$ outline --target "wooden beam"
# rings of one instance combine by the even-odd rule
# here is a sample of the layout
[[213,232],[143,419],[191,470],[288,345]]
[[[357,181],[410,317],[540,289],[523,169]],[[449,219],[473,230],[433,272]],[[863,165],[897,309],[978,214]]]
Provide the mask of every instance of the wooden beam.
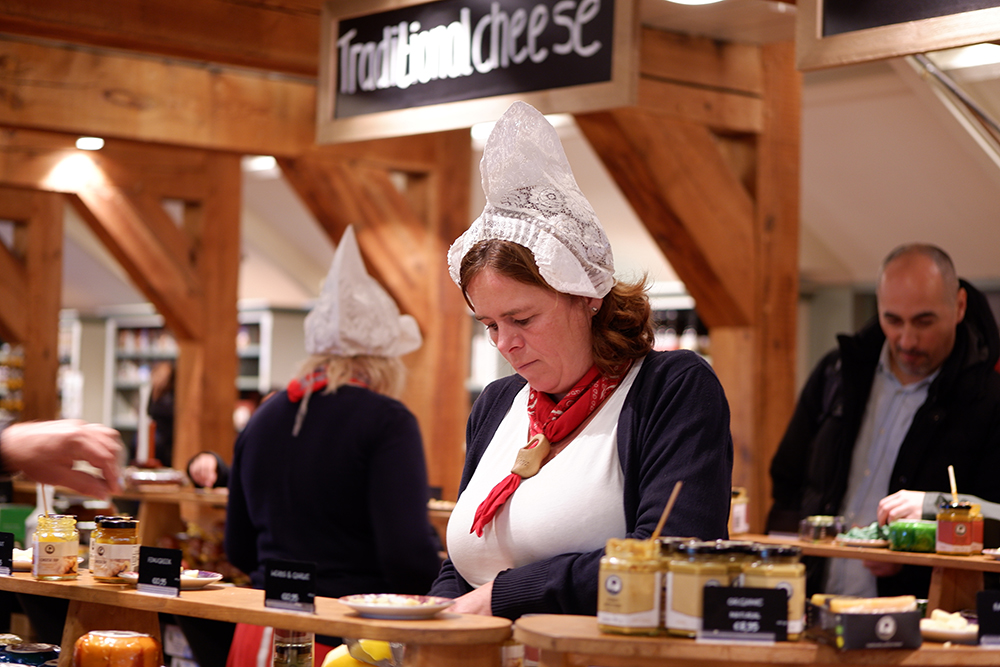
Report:
[[[649,133],[648,118],[640,112],[620,110],[613,112],[576,115],[577,123],[666,257],[685,284],[697,303],[699,314],[709,327],[748,324],[751,318],[740,298],[748,286],[732,284],[719,271],[720,262],[714,261],[711,253],[718,245],[714,242],[705,248],[662,190],[662,179],[656,174],[661,166],[651,159],[649,142],[660,140],[654,136],[643,138],[639,133]],[[669,155],[669,146],[656,153]],[[733,246],[733,253],[746,250]]]
[[793,411],[796,397],[796,347],[799,271],[798,267],[801,99],[801,76],[795,65],[795,45],[789,42],[762,46],[765,77],[766,125],[758,140],[757,201],[756,225],[759,236],[755,292],[758,310],[762,315],[755,357],[760,365],[760,379],[755,396],[759,418],[755,428],[755,448],[746,454],[757,464],[754,494],[760,501],[751,505],[751,528],[762,531],[770,504],[771,488],[768,468]]
[[30,128],[107,137],[115,137],[250,154],[297,155],[313,144],[315,135],[315,84],[310,81],[280,78],[244,70],[230,70],[189,63],[169,62],[65,46],[51,46],[5,39],[0,39],[0,62],[5,63],[0,77],[8,103],[0,106],[0,126]]
[[234,2],[226,0],[201,0],[180,5],[170,0],[105,0],[99,3],[68,0],[6,0],[0,13],[0,32],[212,62],[315,77],[318,71],[321,0],[269,0],[265,2]]
[[759,99],[745,95],[712,90],[666,81],[660,81],[643,76],[639,79],[637,108],[653,114],[660,114],[697,122],[720,131],[731,132],[758,133],[763,127],[763,103]]
[[654,79],[761,98],[763,91],[763,71],[757,46],[722,42],[711,38],[673,33],[658,29],[644,27],[641,32],[639,74]]

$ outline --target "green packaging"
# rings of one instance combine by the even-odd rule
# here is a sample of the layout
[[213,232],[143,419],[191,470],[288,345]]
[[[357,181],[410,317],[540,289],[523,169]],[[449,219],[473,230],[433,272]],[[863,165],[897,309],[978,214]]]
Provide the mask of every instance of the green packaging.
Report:
[[936,551],[936,522],[925,520],[910,520],[908,521],[899,521],[889,524],[889,535],[890,549],[898,551],[923,552],[932,553]]

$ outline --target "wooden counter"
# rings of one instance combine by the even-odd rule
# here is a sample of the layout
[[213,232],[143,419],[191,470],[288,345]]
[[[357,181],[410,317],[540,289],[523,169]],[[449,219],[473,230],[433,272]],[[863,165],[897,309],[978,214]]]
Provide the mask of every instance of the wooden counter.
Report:
[[893,551],[886,548],[863,548],[837,545],[834,541],[812,542],[791,538],[752,534],[738,536],[734,538],[772,544],[790,544],[801,547],[803,554],[809,556],[852,558],[883,562],[932,567],[930,586],[928,593],[928,609],[939,608],[950,612],[976,608],[976,593],[983,588],[982,572],[1000,572],[1000,561],[983,555],[963,556],[952,556],[928,553]]
[[180,597],[173,598],[141,594],[131,585],[97,583],[85,569],[77,580],[56,582],[37,581],[28,573],[16,573],[10,577],[0,577],[0,590],[70,599],[59,667],[71,667],[72,648],[77,638],[90,630],[107,629],[132,630],[160,637],[157,612],[299,630],[326,635],[403,642],[407,643],[406,666],[411,667],[443,667],[462,664],[471,667],[500,667],[499,645],[511,636],[511,623],[505,619],[445,612],[430,620],[380,620],[363,618],[335,599],[316,597],[316,614],[265,608],[263,590],[212,585],[200,590],[182,591]]
[[538,615],[519,618],[514,627],[514,640],[540,650],[540,667],[585,667],[593,664],[603,667],[727,667],[781,665],[896,665],[908,667],[968,667],[1000,664],[1000,651],[972,646],[926,643],[916,650],[894,649],[837,651],[831,647],[810,641],[778,642],[772,645],[752,646],[737,644],[703,644],[691,639],[671,637],[631,637],[601,633],[597,628],[596,618],[591,616]]

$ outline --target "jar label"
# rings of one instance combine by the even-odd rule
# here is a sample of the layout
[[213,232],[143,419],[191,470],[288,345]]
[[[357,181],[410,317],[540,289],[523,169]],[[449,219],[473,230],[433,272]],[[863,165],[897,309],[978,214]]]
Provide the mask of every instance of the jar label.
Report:
[[697,631],[702,629],[703,603],[703,591],[706,586],[722,586],[723,582],[718,574],[710,573],[706,574],[698,573],[681,573],[670,571],[667,575],[666,625],[668,629],[691,631]]
[[92,546],[90,569],[94,577],[117,577],[121,572],[138,571],[138,556],[139,544],[107,544],[99,543]]
[[954,521],[939,519],[937,523],[936,551],[940,553],[963,554],[970,554],[972,550],[973,538],[974,533],[971,521]]
[[658,628],[660,620],[660,606],[661,574],[657,572],[628,572],[612,570],[601,572],[598,599],[598,608],[597,619],[599,624],[627,628]]
[[770,588],[783,590],[788,597],[788,612],[787,631],[790,636],[803,632],[805,624],[805,573],[804,566],[800,564],[787,566],[795,569],[791,577],[784,574],[776,576],[763,572],[744,572],[744,585],[749,588]]
[[37,539],[33,541],[33,576],[57,576],[76,575],[78,570],[79,542],[75,540],[55,542],[39,541]]

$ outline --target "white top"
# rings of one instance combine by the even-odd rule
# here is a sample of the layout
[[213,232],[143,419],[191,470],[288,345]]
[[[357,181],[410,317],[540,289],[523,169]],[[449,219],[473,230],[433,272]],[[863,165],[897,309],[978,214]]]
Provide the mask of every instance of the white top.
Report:
[[527,442],[528,427],[527,402],[529,389],[527,385],[515,396],[510,409],[495,433],[467,487],[459,498],[449,520],[447,538],[449,556],[460,575],[475,588],[493,580],[499,572],[563,554],[603,549],[608,538],[626,536],[623,478],[617,447],[617,422],[624,401],[642,363],[637,360],[619,386],[570,444],[541,468],[538,474],[522,481],[518,489],[484,529],[482,538],[470,532],[476,510],[496,484],[509,474],[517,453]]

